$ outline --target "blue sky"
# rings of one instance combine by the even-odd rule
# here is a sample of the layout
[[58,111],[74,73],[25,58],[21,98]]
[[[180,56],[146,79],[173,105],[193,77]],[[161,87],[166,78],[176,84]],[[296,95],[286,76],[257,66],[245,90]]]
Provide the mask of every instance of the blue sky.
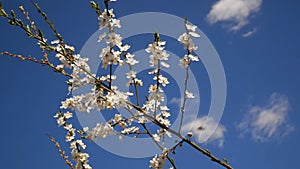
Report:
[[[226,157],[234,168],[251,169],[267,169],[298,168],[299,134],[300,107],[299,102],[300,67],[299,36],[297,32],[300,28],[298,20],[300,13],[298,9],[300,2],[296,0],[282,1],[251,0],[247,1],[239,0],[210,0],[203,2],[195,0],[178,1],[180,0],[150,1],[140,0],[122,1],[112,4],[117,16],[120,17],[139,12],[163,12],[178,16],[182,18],[187,17],[204,32],[213,44],[218,52],[225,71],[227,84],[227,100],[221,123],[224,128],[218,138],[225,141],[221,148],[214,142],[203,145],[220,157]],[[2,117],[0,121],[1,133],[1,167],[13,169],[24,168],[68,168],[58,154],[54,146],[47,138],[47,132],[63,142],[64,130],[58,128],[56,122],[52,117],[58,110],[61,101],[65,98],[67,93],[66,78],[46,68],[36,64],[24,62],[4,56],[0,56],[0,72],[2,79],[0,85],[0,101]],[[68,43],[74,45],[79,51],[86,41],[98,28],[98,23],[96,15],[89,5],[88,1],[73,1],[69,0],[59,1],[37,1],[55,24],[60,33],[64,36]],[[9,51],[27,55],[37,56],[41,54],[37,47],[32,47],[36,42],[24,36],[22,31],[7,24],[5,20],[0,19],[0,51]],[[93,168],[148,168],[150,158],[138,159],[133,159],[116,156],[102,149],[94,143],[88,143],[88,151],[92,156],[90,160]],[[175,158],[178,168],[222,168],[186,145],[178,151]],[[23,5],[42,28],[47,29],[46,25],[39,24],[42,20],[38,17],[30,1],[2,1],[4,8],[17,10],[19,5]],[[200,89],[204,97],[201,101],[204,111],[208,109],[209,100],[209,80],[204,76],[202,84],[204,89]],[[194,71],[204,72],[202,67]],[[80,125],[75,117],[74,123]],[[68,144],[63,145],[68,151]]]

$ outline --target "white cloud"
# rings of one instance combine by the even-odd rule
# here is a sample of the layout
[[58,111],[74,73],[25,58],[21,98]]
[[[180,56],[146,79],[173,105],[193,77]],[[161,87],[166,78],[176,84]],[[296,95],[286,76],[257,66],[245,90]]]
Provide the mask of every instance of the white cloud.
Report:
[[258,29],[254,28],[253,29],[243,34],[242,36],[245,37],[245,38],[250,36],[257,32],[257,30]]
[[207,116],[205,116],[194,120],[192,120],[188,123],[182,126],[182,132],[192,132],[193,134],[193,138],[196,138],[199,143],[217,143],[219,147],[223,147],[224,139],[224,134],[226,130],[225,127],[220,124],[219,124],[213,119]]
[[240,29],[247,24],[248,24],[248,18],[251,14],[256,12],[260,10],[262,4],[262,0],[219,0],[219,1],[215,3],[207,16],[208,21],[212,24],[219,22],[226,21],[233,22],[233,24],[231,24],[230,29],[231,30],[235,31]]
[[270,98],[268,104],[264,106],[254,106],[249,109],[249,112],[247,112],[243,120],[238,127],[242,130],[243,134],[247,133],[251,133],[252,137],[255,141],[264,142],[269,140],[275,137],[282,137],[288,134],[294,130],[294,127],[288,123],[288,113],[290,108],[288,99],[284,96],[276,93],[273,93]]
[[175,98],[172,98],[170,102],[172,104],[176,104],[179,108],[181,106],[181,102],[184,101],[180,98],[173,97]]

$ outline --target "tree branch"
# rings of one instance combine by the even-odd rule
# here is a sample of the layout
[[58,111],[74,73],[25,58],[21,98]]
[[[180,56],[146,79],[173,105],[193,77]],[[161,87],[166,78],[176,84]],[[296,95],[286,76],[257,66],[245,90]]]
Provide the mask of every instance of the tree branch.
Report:
[[47,135],[51,142],[52,142],[56,145],[55,146],[59,152],[61,156],[65,161],[65,162],[70,168],[71,169],[75,169],[72,163],[68,160],[68,156],[64,154],[66,153],[61,149],[60,145],[51,135],[47,134]]

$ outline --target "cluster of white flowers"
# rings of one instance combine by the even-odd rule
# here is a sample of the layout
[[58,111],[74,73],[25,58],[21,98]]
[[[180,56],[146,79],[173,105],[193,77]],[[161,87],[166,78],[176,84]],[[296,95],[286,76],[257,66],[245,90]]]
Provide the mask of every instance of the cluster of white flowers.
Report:
[[157,81],[165,87],[168,83],[169,85],[169,83],[168,79],[160,74],[160,75],[154,77],[153,80],[159,80]]
[[65,51],[64,49],[68,50],[68,52],[73,53],[75,51],[74,47],[70,46],[65,44],[65,47],[64,47],[61,45],[59,40],[55,40],[51,41],[52,46],[53,45],[57,45],[55,46],[54,47],[55,51],[59,52],[55,55],[56,59],[57,57],[62,63],[63,64],[56,66],[62,68],[66,67],[67,68],[71,68],[72,62],[70,57],[68,61],[67,58],[63,55]]
[[[130,70],[127,74],[126,72],[127,78],[128,79],[130,80],[126,83],[126,86],[136,85],[137,86],[143,86],[143,84],[142,80],[137,78],[136,75],[137,72],[132,70],[132,66],[130,66]],[[129,62],[128,64],[130,65]]]
[[191,24],[187,22],[187,20],[186,19],[185,24],[186,32],[179,36],[178,41],[183,44],[184,49],[188,50],[188,54],[186,54],[181,60],[180,58],[180,63],[179,65],[183,68],[187,68],[191,61],[199,61],[199,60],[198,56],[193,55],[192,53],[199,48],[194,44],[192,37],[195,38],[197,38],[201,36],[196,32],[197,26]]
[[[136,64],[140,62],[138,61],[133,57],[135,56],[129,53],[127,53],[126,56],[126,63],[132,66],[133,66]],[[123,49],[121,47],[121,49],[123,52],[129,50],[127,48]]]
[[62,125],[66,124],[66,120],[72,118],[72,113],[69,112],[63,113],[60,112],[58,113],[53,117],[57,119],[58,126],[62,126]]
[[[198,56],[194,55],[193,54],[194,51],[198,49],[198,48],[194,43],[192,38],[198,38],[201,36],[196,32],[197,26],[196,26],[189,23],[188,22],[186,18],[185,23],[186,32],[179,36],[178,41],[183,44],[184,49],[185,49],[188,51],[186,55],[185,54],[181,60],[180,58],[180,61],[179,66],[186,69],[186,73],[188,74],[188,68],[191,63],[191,62],[195,62],[199,61],[199,60]],[[184,95],[184,104],[182,105],[185,105],[186,99],[192,99],[196,97],[190,92],[186,89],[185,88]],[[186,80],[185,85],[187,85],[187,80],[188,76],[187,75],[185,82]],[[183,109],[184,111],[184,106]],[[182,112],[183,114],[183,111]]]
[[184,47],[184,49],[186,49],[190,51],[191,52],[197,50],[198,48],[193,42],[192,38],[190,37],[194,37],[196,38],[201,36],[196,32],[197,26],[191,24],[186,21],[188,20],[185,20],[185,24],[186,32],[179,36],[178,41],[182,43]]
[[159,169],[163,169],[165,164],[166,159],[169,152],[169,150],[167,149],[163,149],[163,150],[162,154],[158,155],[156,154],[150,161],[150,166],[149,166],[150,168]]
[[84,86],[88,84],[95,84],[95,79],[94,77],[95,75],[91,73],[90,68],[88,64],[88,58],[84,58],[82,57],[78,54],[74,54],[75,52],[75,48],[66,44],[62,44],[59,40],[55,40],[50,42],[52,43],[51,44],[56,46],[53,46],[53,47],[57,53],[55,56],[61,63],[56,66],[57,71],[58,70],[64,70],[64,68],[71,69],[72,69],[72,73],[71,74],[72,78],[70,78],[68,82],[69,86],[69,92],[78,88],[82,86]]
[[62,101],[61,109],[70,109],[74,110],[75,108],[79,111],[81,112],[85,112],[89,113],[93,108],[103,109],[105,105],[106,104],[102,101],[97,102],[97,99],[100,93],[101,92],[92,92],[84,94],[79,95],[75,95],[72,97],[68,98],[64,101]]
[[76,164],[75,168],[78,169],[92,169],[92,168],[88,163],[89,154],[85,153],[82,153],[80,149],[79,148],[80,145],[78,144],[76,144],[72,150],[71,152],[72,158],[75,162],[76,160]]
[[[160,73],[161,66],[165,68],[169,68],[169,64],[165,62],[168,60],[169,54],[164,50],[164,46],[166,43],[165,41],[161,41],[159,40],[159,36],[156,32],[154,35],[156,38],[153,43],[148,45],[146,52],[150,53],[149,60],[150,58],[150,66],[156,67],[151,71],[150,70],[149,74],[155,74],[154,78],[152,79],[156,81],[156,84],[152,85],[150,85],[148,92],[149,92],[148,101],[144,104],[144,108],[148,111],[151,110],[156,119],[166,126],[170,126],[170,122],[167,118],[166,116],[162,116],[162,113],[158,113],[155,111],[166,111],[165,107],[168,109],[167,106],[165,106],[161,106],[161,104],[165,99],[165,97],[163,93],[163,89],[159,86],[161,85],[164,87],[169,84],[167,77],[165,77],[161,74]],[[161,110],[162,107],[165,109]]]
[[121,53],[121,52],[113,50],[110,46],[106,46],[108,47],[102,49],[100,56],[102,63],[102,68],[107,68],[108,65],[117,65],[118,63],[123,62],[120,57]]
[[167,43],[164,41],[156,41],[152,44],[149,44],[147,50],[146,48],[146,52],[151,53],[150,57],[150,66],[157,66],[159,63],[164,67],[168,68],[169,66],[170,65],[163,61],[169,60],[168,59],[169,55],[164,49],[165,47],[163,46]]
[[151,161],[150,159],[150,166],[149,166],[150,168],[159,169],[163,169],[166,159],[166,158],[165,156],[161,156],[155,155]]
[[72,158],[76,163],[76,169],[78,168],[87,169],[92,169],[90,165],[88,163],[89,154],[85,153],[82,152],[82,150],[86,149],[86,145],[84,144],[82,140],[78,139],[79,140],[75,140],[76,130],[72,125],[67,123],[67,120],[73,117],[72,113],[69,112],[63,113],[60,111],[53,117],[57,119],[58,126],[65,126],[63,127],[67,130],[66,141],[66,142],[70,142],[70,147],[72,150],[71,149]]
[[134,127],[126,128],[125,129],[120,132],[125,135],[128,134],[137,133],[139,131],[139,127],[133,126]]
[[[138,105],[135,111],[133,107],[128,100],[134,93],[124,92],[120,91],[117,86],[112,86],[112,81],[117,78],[111,71],[109,75],[105,75],[98,77],[92,73],[88,64],[88,59],[76,54],[74,47],[63,44],[58,40],[52,41],[52,45],[56,45],[54,49],[58,52],[55,56],[62,62],[56,67],[59,71],[68,68],[72,70],[71,77],[68,82],[70,92],[82,87],[89,85],[93,86],[89,92],[79,95],[74,95],[61,102],[61,109],[65,109],[66,113],[59,112],[54,116],[57,120],[58,125],[63,127],[67,130],[66,141],[70,143],[72,157],[76,162],[76,168],[91,169],[88,163],[89,154],[81,152],[86,149],[86,145],[80,140],[75,140],[76,132],[80,134],[82,138],[94,140],[98,138],[105,138],[112,135],[119,135],[119,140],[124,141],[124,135],[132,134],[136,135],[140,134],[140,127],[133,125],[133,121],[142,124],[146,131],[145,125],[147,121],[155,119],[155,121],[166,127],[170,127],[172,122],[168,119],[171,115],[169,108],[163,104],[165,98],[163,88],[169,84],[168,78],[163,76],[160,70],[171,67],[167,62],[169,55],[165,49],[166,42],[159,39],[159,35],[155,32],[155,39],[153,43],[149,44],[146,50],[149,54],[149,60],[150,66],[154,68],[149,72],[155,82],[149,86],[147,100],[142,106]],[[137,78],[137,73],[132,67],[140,62],[134,58],[136,57],[129,53],[130,46],[122,43],[122,35],[115,33],[115,28],[121,28],[120,20],[116,19],[113,9],[105,9],[99,16],[99,30],[106,29],[110,32],[101,34],[98,42],[105,40],[107,44],[102,50],[99,56],[102,64],[102,68],[107,68],[109,65],[111,70],[112,66],[117,65],[122,66],[126,63],[130,69],[125,75],[129,81],[125,84],[128,86],[143,86],[142,80]],[[73,116],[68,110],[76,110],[89,113],[94,109],[100,110],[105,109],[111,110],[123,108],[128,110],[133,116],[125,119],[121,114],[116,113],[112,119],[105,123],[97,123],[95,127],[91,129],[87,127],[83,128],[83,131],[77,130],[70,124],[65,122]],[[180,61],[180,67],[187,68],[192,61],[199,61],[199,57],[192,54],[197,48],[193,42],[192,37],[201,37],[196,32],[196,26],[185,22],[186,31],[178,39],[188,51],[188,54],[183,57]],[[155,156],[150,162],[150,168],[160,169],[164,167],[168,152],[165,148],[161,154]],[[148,133],[154,141],[163,147],[164,145],[165,136],[172,137],[168,130],[160,128],[154,133]],[[185,90],[185,98],[195,98],[192,92]],[[113,130],[116,125],[122,128],[119,133]],[[105,0],[106,3],[117,0]],[[137,101],[138,103],[138,94],[136,94]]]
[[171,123],[168,118],[169,117],[172,115],[168,112],[169,110],[170,109],[166,106],[159,106],[160,113],[156,115],[156,118],[159,122],[167,127],[168,127],[172,124]]
[[109,30],[113,30],[114,27],[118,27],[119,29],[121,27],[120,22],[120,20],[114,18],[115,16],[113,12],[113,9],[108,10],[106,9],[105,9],[98,18],[99,22],[99,29],[101,30],[105,28],[109,28]]
[[[154,69],[148,73],[154,75],[153,79],[156,83],[151,85],[148,90],[149,94],[147,100],[145,104],[143,104],[143,109],[145,109],[149,114],[153,114],[154,118],[161,124],[167,127],[169,127],[171,124],[170,120],[167,118],[172,115],[168,112],[169,108],[161,103],[164,103],[165,98],[162,87],[166,87],[169,83],[168,78],[163,76],[159,71],[163,68],[169,68],[170,65],[166,62],[168,59],[169,55],[164,49],[165,41],[160,41],[159,36],[156,32],[154,35],[155,39],[153,43],[148,45],[146,52],[150,53],[149,60],[150,58],[150,66],[154,67]],[[160,138],[165,138],[165,134],[171,137],[170,133],[163,129],[158,129],[156,134],[152,134],[152,137],[155,142],[159,144],[164,144],[164,139]],[[156,156],[156,157],[152,159],[150,167],[157,168],[164,164],[165,158]],[[140,118],[139,121],[143,123],[144,118]]]
[[97,124],[93,129],[89,131],[89,128],[87,127],[84,128],[84,132],[86,132],[87,133],[89,138],[93,140],[94,140],[99,137],[101,138],[105,138],[110,135],[114,135],[113,128],[109,123],[105,123],[105,125],[100,124],[102,123],[97,123]]
[[132,93],[128,92],[125,93],[118,90],[116,86],[112,86],[111,91],[112,89],[112,91],[108,93],[105,100],[106,106],[107,109],[111,109],[115,108],[120,109],[118,108],[125,107],[127,105],[128,97],[133,95]]
[[[119,28],[121,27],[120,22],[120,20],[116,19],[112,9],[109,10],[105,9],[101,14],[98,19],[100,21],[99,24],[99,28],[100,30],[104,29],[108,29],[109,33],[108,34],[105,32],[100,35],[99,38],[98,42],[100,42],[105,39],[106,39],[106,43],[110,45],[105,48],[103,48],[99,56],[102,62],[102,68],[107,68],[108,65],[115,65],[120,64],[121,66],[125,63],[124,62],[121,58],[121,54],[122,55],[126,54],[128,59],[126,59],[126,62],[131,64],[132,65],[133,65],[139,62],[135,60],[133,55],[131,55],[127,52],[130,47],[130,46],[125,44],[124,46],[122,43],[122,39],[121,35],[116,33],[114,30],[115,28]],[[115,49],[116,46],[119,49]]]

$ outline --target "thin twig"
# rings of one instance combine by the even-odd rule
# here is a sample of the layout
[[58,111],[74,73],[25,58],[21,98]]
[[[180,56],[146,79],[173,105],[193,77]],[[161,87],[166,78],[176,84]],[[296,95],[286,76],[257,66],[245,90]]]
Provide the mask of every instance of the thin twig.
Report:
[[29,61],[43,65],[46,65],[52,69],[56,72],[58,72],[70,78],[72,78],[72,76],[64,71],[63,69],[58,69],[52,64],[48,61],[42,60],[44,59],[40,60],[35,59],[37,58],[32,57],[28,56],[30,57],[25,57],[19,54],[14,54],[6,51],[4,52],[0,52],[0,56],[3,55],[5,55],[15,58],[25,61]]
[[61,148],[60,144],[53,138],[55,137],[50,136],[52,135],[47,134],[48,137],[51,141],[52,142],[56,145],[55,146],[63,159],[64,159],[66,164],[71,168],[69,169],[75,169],[72,163],[73,162],[71,162],[67,159],[69,158]]
[[64,43],[64,39],[57,31],[54,25],[48,18],[45,12],[43,12],[43,10],[39,7],[37,3],[32,0],[31,1],[32,3],[37,10],[39,14],[41,14],[44,18],[44,19],[48,25],[49,25],[51,29],[54,33],[57,38],[61,41],[63,47],[65,45]]
[[136,110],[141,112],[147,118],[152,122],[162,128],[165,129],[171,133],[175,135],[182,140],[191,146],[196,149],[203,154],[211,159],[212,161],[217,163],[223,166],[228,169],[234,169],[228,163],[221,160],[213,155],[208,151],[198,145],[194,142],[187,138],[186,138],[179,133],[174,130],[170,128],[169,128],[161,123],[151,116],[149,116],[146,112],[146,111],[139,107],[135,105],[128,101],[127,104],[128,104],[132,107],[136,109]]
[[[148,129],[145,124],[141,124],[146,131],[147,133],[152,139],[159,148],[163,151],[164,149],[154,138],[150,131]],[[168,160],[173,167],[175,169],[176,169],[176,166],[174,162],[168,155],[167,153],[166,156]]]
[[112,64],[110,64],[109,67],[110,67],[109,76],[109,87],[111,90],[112,82]]
[[156,88],[155,95],[156,95],[155,99],[155,103],[154,107],[155,105],[154,109],[155,107],[154,114],[155,119],[156,117],[157,111],[158,97],[157,97],[159,89],[159,83],[160,85],[159,81],[160,69],[160,62],[158,59],[157,73],[157,77]]
[[182,127],[183,121],[185,110],[185,105],[187,100],[187,96],[186,94],[188,81],[189,75],[189,70],[187,66],[186,71],[186,75],[184,83],[184,94],[183,92],[184,97],[183,102],[181,107],[181,111],[180,109],[181,113],[180,124],[178,132],[181,133],[181,129]]

